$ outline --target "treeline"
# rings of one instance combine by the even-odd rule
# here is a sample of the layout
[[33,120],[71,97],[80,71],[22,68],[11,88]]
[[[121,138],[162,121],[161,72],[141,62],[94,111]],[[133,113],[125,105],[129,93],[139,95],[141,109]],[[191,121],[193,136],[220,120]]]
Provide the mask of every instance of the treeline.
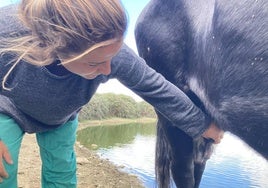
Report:
[[135,118],[146,117],[155,118],[156,116],[155,112],[152,106],[146,102],[144,101],[140,102],[136,102],[132,97],[121,94],[107,93],[103,94],[96,94],[94,95],[89,103],[83,107],[80,113],[79,118],[80,121],[87,120],[98,120],[116,117],[123,118]]

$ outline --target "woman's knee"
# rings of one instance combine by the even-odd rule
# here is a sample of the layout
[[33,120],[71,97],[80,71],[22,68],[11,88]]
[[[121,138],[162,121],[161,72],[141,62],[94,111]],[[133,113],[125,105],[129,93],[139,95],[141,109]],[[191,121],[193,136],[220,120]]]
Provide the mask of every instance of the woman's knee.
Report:
[[74,146],[76,139],[77,120],[75,118],[75,120],[67,122],[67,123],[60,127],[54,130],[43,133],[41,133],[37,134],[37,138],[40,149],[40,153],[43,164],[44,165],[48,168],[52,169],[57,168],[54,170],[61,170],[59,171],[65,170],[68,166],[71,170],[72,169],[76,168],[75,163],[76,165],[76,159],[75,155]]
[[62,187],[60,186],[67,187],[76,187],[76,181],[77,183],[76,174],[76,158],[74,148],[74,146],[76,139],[77,120],[75,120],[68,122],[62,126],[54,130],[43,133],[37,134],[37,138],[40,149],[40,154],[42,161],[42,185],[45,187]]

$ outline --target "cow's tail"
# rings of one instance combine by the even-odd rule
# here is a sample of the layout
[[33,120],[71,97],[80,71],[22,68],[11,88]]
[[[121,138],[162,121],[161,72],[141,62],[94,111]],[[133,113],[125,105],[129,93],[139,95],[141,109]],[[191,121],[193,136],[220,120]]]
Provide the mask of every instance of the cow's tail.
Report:
[[169,152],[169,144],[165,133],[162,127],[161,125],[160,127],[160,123],[158,120],[157,127],[156,145],[155,162],[155,167],[156,181],[159,188],[165,188],[169,187],[171,179],[171,174],[170,170],[171,162]]

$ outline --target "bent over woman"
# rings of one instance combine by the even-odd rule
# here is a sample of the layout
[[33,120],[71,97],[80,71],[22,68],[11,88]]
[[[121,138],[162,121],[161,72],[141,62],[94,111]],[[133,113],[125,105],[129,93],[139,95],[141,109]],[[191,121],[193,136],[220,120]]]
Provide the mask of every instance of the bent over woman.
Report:
[[2,83],[0,94],[0,160],[0,176],[2,181],[0,187],[17,188],[17,171],[19,150],[24,133],[35,133],[40,150],[42,162],[42,187],[48,188],[55,187],[76,187],[77,183],[76,174],[76,162],[74,148],[76,136],[76,129],[78,124],[77,117],[81,108],[90,101],[99,85],[112,78],[117,79],[152,105],[163,115],[192,137],[206,136],[217,141],[221,133],[210,121],[182,92],[145,64],[144,60],[140,58],[128,47],[122,42],[127,25],[125,12],[119,0],[22,0],[19,5],[12,5],[2,8],[0,12],[0,76]]

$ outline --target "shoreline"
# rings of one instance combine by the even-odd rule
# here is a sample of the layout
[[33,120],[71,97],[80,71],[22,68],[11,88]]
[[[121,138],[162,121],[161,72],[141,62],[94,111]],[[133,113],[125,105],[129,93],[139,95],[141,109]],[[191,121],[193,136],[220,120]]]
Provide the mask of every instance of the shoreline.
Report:
[[[77,159],[77,173],[78,183],[77,187],[80,188],[129,188],[133,187],[138,188],[144,188],[143,184],[136,175],[130,174],[119,170],[123,168],[114,164],[108,160],[102,159],[93,151],[88,149],[82,145],[76,142],[75,148]],[[39,148],[36,142],[35,134],[25,134],[23,139],[19,157],[18,180],[18,188],[40,188],[41,170],[41,162],[39,152]],[[143,119],[133,120],[127,120],[115,118],[113,119],[97,121],[92,122],[96,125],[109,125],[114,123],[119,124],[131,122],[139,122]],[[92,126],[92,123],[88,124],[88,122],[84,122],[79,125],[79,130],[83,129],[89,126]],[[147,120],[152,122],[152,119]]]

